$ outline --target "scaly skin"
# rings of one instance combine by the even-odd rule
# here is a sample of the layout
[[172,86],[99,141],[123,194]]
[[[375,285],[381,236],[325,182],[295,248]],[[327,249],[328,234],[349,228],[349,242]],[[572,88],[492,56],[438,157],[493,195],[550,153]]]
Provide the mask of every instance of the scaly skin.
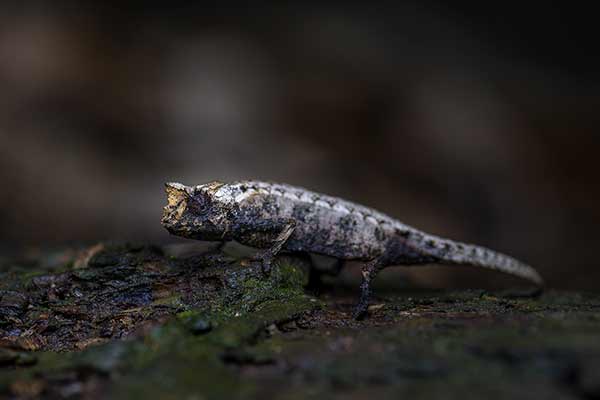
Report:
[[533,268],[510,257],[482,247],[452,241],[421,232],[373,209],[338,198],[312,192],[305,189],[283,184],[267,183],[255,181],[245,181],[230,183],[213,182],[198,186],[190,187],[177,183],[167,183],[168,204],[164,207],[162,225],[173,234],[188,238],[222,242],[234,240],[246,245],[262,249],[257,258],[267,271],[274,256],[280,251],[312,253],[325,255],[344,260],[358,260],[365,261],[362,274],[361,297],[353,315],[360,319],[366,314],[371,291],[371,282],[380,270],[390,265],[415,265],[432,263],[469,265],[496,270],[526,279],[541,287],[544,281]]

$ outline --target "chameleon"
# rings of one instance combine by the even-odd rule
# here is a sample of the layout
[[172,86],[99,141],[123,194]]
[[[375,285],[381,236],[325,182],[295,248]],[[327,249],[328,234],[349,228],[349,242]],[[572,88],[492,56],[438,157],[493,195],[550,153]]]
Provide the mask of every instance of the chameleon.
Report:
[[371,283],[381,270],[389,266],[405,266],[430,264],[467,265],[499,271],[528,280],[541,289],[544,284],[542,277],[534,268],[511,257],[480,246],[453,241],[420,231],[376,210],[353,202],[290,185],[249,180],[226,183],[215,181],[195,186],[189,186],[173,182],[165,184],[168,204],[164,207],[161,223],[172,234],[191,239],[223,242],[234,241],[258,249],[253,261],[260,263],[263,272],[268,273],[274,259],[281,251],[325,255],[341,261],[362,261],[360,297],[353,313],[354,319],[363,319],[367,313],[372,292]]

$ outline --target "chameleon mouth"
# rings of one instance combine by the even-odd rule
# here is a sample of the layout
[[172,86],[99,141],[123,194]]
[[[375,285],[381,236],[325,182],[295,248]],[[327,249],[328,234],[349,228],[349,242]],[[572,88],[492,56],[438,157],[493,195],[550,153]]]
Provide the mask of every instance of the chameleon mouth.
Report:
[[165,183],[165,191],[167,195],[167,205],[164,206],[161,222],[164,226],[171,226],[180,220],[187,207],[187,201],[190,195],[188,187],[179,183]]

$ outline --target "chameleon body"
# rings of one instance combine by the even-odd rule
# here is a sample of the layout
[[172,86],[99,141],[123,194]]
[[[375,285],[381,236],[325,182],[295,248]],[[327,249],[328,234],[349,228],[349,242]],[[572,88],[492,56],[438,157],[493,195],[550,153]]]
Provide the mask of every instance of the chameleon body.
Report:
[[162,224],[172,234],[193,239],[225,242],[234,240],[245,245],[261,249],[256,258],[267,272],[274,257],[281,251],[321,254],[343,260],[357,260],[365,262],[362,269],[361,297],[354,313],[354,318],[362,318],[366,314],[371,293],[371,283],[379,271],[388,266],[397,265],[420,265],[433,263],[475,266],[500,271],[526,279],[541,287],[544,281],[533,268],[513,258],[482,247],[453,241],[424,233],[373,209],[338,198],[317,193],[301,188],[283,184],[248,181],[225,183],[216,181],[196,186],[186,186],[179,183],[166,183],[168,203],[164,208]]

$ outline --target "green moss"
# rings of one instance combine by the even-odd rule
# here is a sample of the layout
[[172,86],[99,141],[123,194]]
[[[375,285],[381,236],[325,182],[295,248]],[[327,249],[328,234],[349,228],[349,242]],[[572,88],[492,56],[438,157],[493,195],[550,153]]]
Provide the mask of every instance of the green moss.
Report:
[[[0,381],[0,390],[7,392],[12,381],[31,382],[42,377],[46,379],[78,371],[88,371],[111,379],[109,398],[189,398],[194,395],[203,398],[244,398],[256,392],[255,384],[248,382],[240,384],[235,372],[224,363],[224,356],[234,350],[257,362],[265,362],[270,358],[269,351],[255,352],[253,346],[268,326],[290,320],[307,311],[316,309],[321,304],[304,294],[303,287],[307,280],[306,271],[288,262],[275,265],[270,276],[265,276],[260,272],[239,266],[230,271],[229,286],[220,296],[214,299],[208,309],[198,309],[181,312],[168,323],[154,328],[142,338],[110,343],[89,348],[79,353],[64,353],[40,352],[36,355],[37,363],[33,367],[8,373]],[[181,307],[181,295],[174,295],[153,301],[153,305]],[[78,270],[80,279],[91,278],[93,274]],[[198,329],[198,325],[211,328]]]
[[281,304],[292,302],[304,296],[304,287],[308,282],[308,271],[300,264],[295,264],[284,258],[283,261],[275,263],[268,275],[262,273],[262,271],[249,269],[231,271],[228,281],[231,290],[226,292],[215,306],[214,310],[228,317],[235,317],[252,312],[263,303],[276,300]]
[[[322,303],[303,292],[308,277],[305,264],[290,258],[280,258],[268,276],[257,266],[231,262],[210,256],[183,260],[169,260],[147,247],[138,249],[118,248],[116,253],[108,247],[87,273],[64,276],[56,281],[55,298],[49,300],[47,288],[29,288],[28,307],[16,314],[23,322],[16,326],[14,317],[5,321],[6,331],[43,327],[43,337],[64,340],[69,344],[103,335],[102,328],[124,319],[139,330],[117,330],[113,341],[77,352],[45,352],[29,353],[12,349],[0,352],[0,397],[14,397],[10,387],[33,388],[40,383],[47,388],[42,397],[60,397],[73,388],[81,388],[83,397],[92,397],[117,398],[173,399],[178,398],[269,398],[282,399],[327,398],[438,398],[463,399],[478,398],[599,398],[597,373],[600,369],[600,316],[600,297],[592,294],[548,292],[539,298],[519,298],[483,291],[395,291],[389,294],[377,292],[384,307],[374,308],[368,319],[358,322],[348,319],[354,298],[334,291],[326,293],[327,309],[316,311]],[[3,299],[13,313],[21,303]],[[86,296],[72,296],[75,288]],[[46,347],[59,343],[48,340]],[[15,286],[12,280],[4,285]]]

